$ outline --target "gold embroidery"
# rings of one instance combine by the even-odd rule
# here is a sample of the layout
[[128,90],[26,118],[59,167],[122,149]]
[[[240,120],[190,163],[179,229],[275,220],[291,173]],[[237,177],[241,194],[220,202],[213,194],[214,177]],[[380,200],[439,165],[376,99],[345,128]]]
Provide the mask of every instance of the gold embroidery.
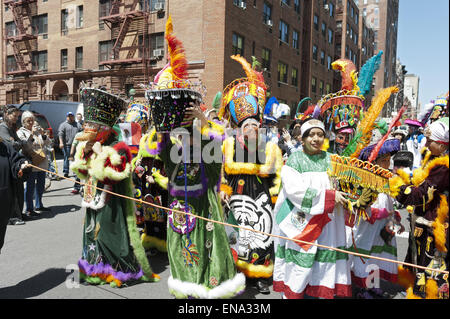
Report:
[[419,237],[421,236],[423,232],[423,228],[417,227],[415,227],[414,232],[414,237]]
[[430,250],[430,246],[433,240],[433,238],[429,236],[428,235],[427,242],[426,251],[429,252]]

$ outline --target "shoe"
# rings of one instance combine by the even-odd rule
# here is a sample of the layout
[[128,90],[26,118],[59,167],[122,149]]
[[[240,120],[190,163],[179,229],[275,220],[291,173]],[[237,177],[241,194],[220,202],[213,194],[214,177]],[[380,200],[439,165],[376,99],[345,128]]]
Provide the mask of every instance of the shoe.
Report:
[[264,294],[269,294],[270,292],[269,288],[266,282],[262,280],[257,280],[256,285],[257,290],[261,293]]
[[69,176],[69,174],[68,173],[64,173],[64,177],[68,178]]
[[9,225],[22,225],[26,223],[22,220],[18,218],[11,218],[9,221]]
[[71,192],[71,194],[79,194],[79,190],[73,189]]
[[39,207],[41,208],[36,208],[35,211],[44,212],[51,212],[51,209],[46,207]]
[[32,221],[36,219],[34,217],[27,214],[22,214],[22,220],[25,221]]

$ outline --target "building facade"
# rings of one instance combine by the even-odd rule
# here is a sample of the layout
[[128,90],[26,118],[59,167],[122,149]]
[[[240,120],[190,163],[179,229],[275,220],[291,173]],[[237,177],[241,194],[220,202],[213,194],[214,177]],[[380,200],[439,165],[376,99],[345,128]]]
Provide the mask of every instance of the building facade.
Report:
[[[397,84],[396,75],[397,43],[399,8],[399,0],[356,0],[361,12],[364,18],[365,17],[369,27],[373,29],[375,33],[375,52],[381,50],[384,52],[380,69],[376,72],[374,82],[376,91]],[[393,110],[395,95],[386,103],[383,113],[384,118],[389,116],[388,112]]]
[[[336,24],[337,12],[336,0],[158,0],[68,0],[57,2],[43,0],[3,0],[2,13],[4,32],[2,40],[2,65],[0,92],[0,104],[19,103],[28,100],[77,100],[80,84],[88,82],[103,85],[116,92],[128,93],[133,88],[137,97],[143,98],[145,90],[142,85],[148,84],[167,62],[167,47],[164,37],[165,26],[168,16],[172,16],[175,35],[183,42],[189,64],[189,77],[200,80],[207,88],[206,104],[210,104],[215,94],[236,78],[245,76],[241,66],[229,57],[234,54],[241,54],[251,63],[254,56],[259,63],[258,67],[263,73],[271,95],[291,106],[294,115],[299,100],[309,96],[315,104],[322,95],[339,90],[339,73],[331,69],[331,62],[346,55],[345,45],[338,50],[339,29]],[[351,1],[354,15],[351,24],[348,53],[359,68],[364,56],[360,52],[365,40],[359,35],[362,21],[356,5]],[[369,47],[366,56],[370,58],[373,52]]]
[[419,98],[419,88],[420,80],[419,76],[412,74],[406,74],[404,80],[404,97],[408,99],[410,103],[411,106],[409,112],[410,117],[415,118],[419,112],[420,111]]

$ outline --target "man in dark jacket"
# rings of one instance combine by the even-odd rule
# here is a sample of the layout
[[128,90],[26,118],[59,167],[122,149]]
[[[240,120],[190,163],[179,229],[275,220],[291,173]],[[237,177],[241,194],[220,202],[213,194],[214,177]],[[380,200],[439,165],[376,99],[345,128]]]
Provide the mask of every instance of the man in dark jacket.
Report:
[[4,142],[2,138],[0,138],[0,202],[2,206],[0,210],[0,251],[3,246],[7,226],[11,213],[15,207],[14,184],[16,184],[22,180],[23,174],[28,174],[31,168],[27,166],[28,163],[25,158],[21,153],[16,151],[10,143]]
[[65,177],[69,177],[69,160],[71,148],[75,135],[82,130],[81,125],[75,121],[74,113],[68,111],[66,121],[60,124],[58,132],[59,140],[59,146],[62,151],[64,155],[64,159],[63,172]]
[[[8,144],[13,147],[16,152],[21,152],[25,155],[30,148],[26,142],[20,140],[17,135],[17,122],[20,115],[20,111],[12,105],[6,107],[4,114],[4,122],[0,123],[0,137],[4,143]],[[20,225],[25,224],[23,220],[32,219],[32,217],[23,216],[22,214],[24,203],[24,192],[23,179],[13,180],[11,185],[13,192],[11,195],[15,202],[13,208],[9,211],[11,216],[9,223],[13,225]]]

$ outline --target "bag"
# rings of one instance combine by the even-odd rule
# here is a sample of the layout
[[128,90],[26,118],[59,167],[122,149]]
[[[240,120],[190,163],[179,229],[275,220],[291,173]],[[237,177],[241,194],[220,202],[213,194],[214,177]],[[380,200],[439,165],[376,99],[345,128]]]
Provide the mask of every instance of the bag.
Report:
[[36,150],[31,150],[31,156],[32,164],[35,166],[39,166],[46,158],[46,154],[43,148],[43,144],[41,142],[40,144],[40,148]]
[[37,166],[41,164],[46,158],[45,152],[41,149],[37,151],[32,151],[31,156],[32,164],[35,166]]

